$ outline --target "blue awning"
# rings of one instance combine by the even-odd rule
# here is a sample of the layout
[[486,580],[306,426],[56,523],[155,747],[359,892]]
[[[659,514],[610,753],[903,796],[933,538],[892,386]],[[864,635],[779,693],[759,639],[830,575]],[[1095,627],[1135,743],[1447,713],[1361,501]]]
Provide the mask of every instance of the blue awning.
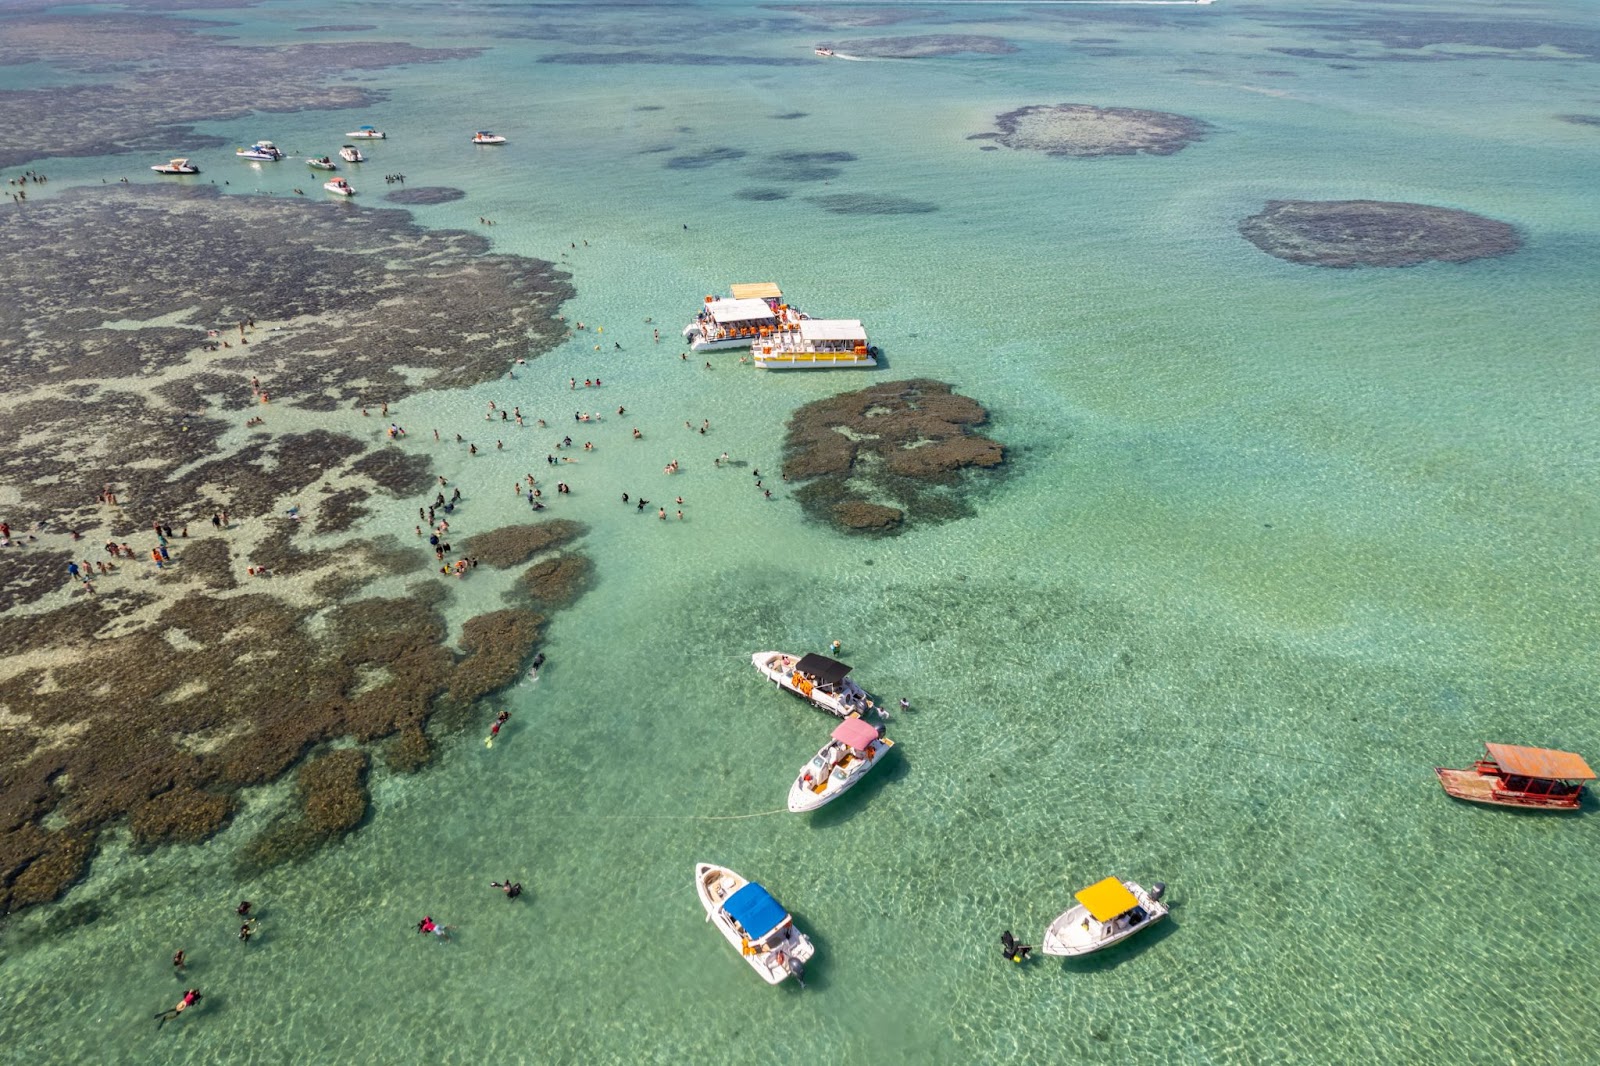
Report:
[[753,941],[759,941],[773,931],[788,918],[787,912],[761,885],[751,882],[734,893],[723,905],[724,912],[741,926]]

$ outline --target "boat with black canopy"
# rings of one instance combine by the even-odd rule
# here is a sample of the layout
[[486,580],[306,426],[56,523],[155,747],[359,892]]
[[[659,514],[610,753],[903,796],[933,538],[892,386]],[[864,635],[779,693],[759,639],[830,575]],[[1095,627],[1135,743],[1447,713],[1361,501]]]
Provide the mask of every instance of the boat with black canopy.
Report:
[[843,720],[853,714],[884,716],[867,693],[848,677],[851,666],[815,653],[799,656],[779,651],[763,651],[752,654],[752,663],[762,674],[777,685],[805,698],[815,706]]

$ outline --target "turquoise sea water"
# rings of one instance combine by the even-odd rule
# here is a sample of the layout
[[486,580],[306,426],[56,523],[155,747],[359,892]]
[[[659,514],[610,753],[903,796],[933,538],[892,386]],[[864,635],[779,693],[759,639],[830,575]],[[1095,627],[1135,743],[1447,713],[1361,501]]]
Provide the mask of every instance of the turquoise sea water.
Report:
[[[3,1047],[25,1061],[1400,1062],[1569,1063],[1589,1059],[1600,1036],[1596,816],[1542,817],[1465,807],[1442,796],[1431,767],[1466,764],[1489,739],[1600,754],[1596,500],[1600,133],[1554,116],[1600,110],[1592,61],[1476,47],[1477,57],[1406,61],[1379,43],[1385,25],[1501,15],[1493,5],[1149,6],[919,4],[909,22],[844,30],[780,10],[729,4],[417,6],[285,3],[225,14],[240,44],[342,40],[490,46],[479,59],[361,74],[392,95],[372,111],[257,116],[200,131],[294,149],[296,161],[252,169],[224,149],[187,152],[236,192],[315,187],[297,158],[333,150],[363,121],[390,131],[351,178],[370,210],[392,171],[469,194],[414,213],[425,225],[481,229],[499,249],[567,264],[579,294],[565,312],[593,327],[507,382],[403,403],[393,413],[468,497],[463,532],[521,519],[526,507],[503,490],[547,452],[573,408],[607,412],[553,513],[585,521],[598,584],[552,625],[545,676],[508,694],[510,733],[488,751],[471,730],[418,777],[376,777],[371,823],[312,860],[239,884],[230,861],[288,788],[264,789],[231,830],[203,846],[137,857],[113,842],[63,903],[9,919],[0,942]],[[753,490],[751,468],[776,473],[785,417],[807,400],[902,375],[939,377],[987,406],[1012,458],[1004,477],[971,488],[974,517],[887,540],[846,539]],[[1269,258],[1237,236],[1236,222],[1272,198],[1413,200],[1472,210],[1517,224],[1528,243],[1510,258],[1401,270],[1322,271]],[[890,724],[899,755],[847,798],[811,818],[782,812],[787,785],[832,721],[756,680],[750,651],[823,649],[835,637],[868,689],[917,708]],[[814,314],[861,316],[888,359],[878,374],[780,375],[678,357],[677,333],[704,294],[769,278]],[[1014,107],[1067,101],[1176,111],[1213,124],[1209,138],[1168,158],[1052,159],[967,141]],[[819,944],[805,990],[765,987],[702,921],[690,873],[707,859],[766,882]],[[1035,943],[1078,888],[1111,873],[1170,885],[1172,920],[1091,963],[1006,965],[996,947],[1005,927]],[[1013,55],[806,63],[816,42],[933,33],[990,34],[1019,46]],[[551,421],[473,459],[426,431],[495,437],[480,417],[489,399]],[[167,957],[184,945],[205,1009],[157,1032],[149,1016],[177,998]],[[144,157],[46,161],[53,187],[122,174],[151,181]],[[934,207],[921,213],[830,214],[815,196],[897,197]],[[506,582],[484,573],[453,587],[455,618],[495,606]],[[740,63],[546,63],[576,52],[750,58]],[[623,508],[620,492],[686,500],[681,525]],[[843,151],[857,157],[810,181],[779,153]],[[263,907],[262,937],[247,948],[233,940],[232,902]],[[1586,4],[1518,8],[1523,18],[1583,27]],[[449,945],[413,933],[423,912],[457,927]],[[318,36],[294,26],[367,22],[377,30]],[[370,525],[410,536],[408,502]],[[509,874],[528,889],[514,904],[486,886]],[[1295,58],[1272,47],[1360,53],[1356,59]],[[485,126],[511,139],[497,150],[465,143]],[[762,203],[734,196],[754,187],[791,195]],[[717,147],[745,156],[697,167]],[[752,466],[715,469],[722,450]]]

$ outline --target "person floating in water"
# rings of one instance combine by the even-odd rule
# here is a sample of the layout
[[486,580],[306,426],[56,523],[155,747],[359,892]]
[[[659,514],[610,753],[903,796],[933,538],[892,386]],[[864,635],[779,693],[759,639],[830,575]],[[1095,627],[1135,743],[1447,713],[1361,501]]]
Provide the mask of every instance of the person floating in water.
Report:
[[258,919],[249,919],[241,925],[238,935],[241,942],[248,943],[255,933],[258,925]]
[[1023,960],[1027,958],[1033,949],[1031,945],[1027,945],[1016,939],[1010,931],[1006,930],[1001,934],[1002,956],[1010,961],[1020,964]]
[[174,953],[172,960],[172,964],[174,968],[174,975],[181,979],[184,973],[186,962],[186,953],[182,948]]
[[168,1019],[176,1017],[201,999],[202,995],[198,989],[192,988],[185,990],[181,999],[172,1007],[153,1016],[158,1022],[158,1029]]
[[522,885],[518,882],[512,882],[509,878],[503,882],[491,882],[491,887],[499,889],[505,893],[508,899],[513,899],[519,896],[522,892]]
[[497,717],[491,728],[490,739],[497,737],[503,725],[508,721],[511,713],[507,710],[502,710]]
[[236,915],[243,917],[247,917],[252,909],[253,905],[250,901],[241,901],[236,909]]
[[417,933],[422,934],[430,933],[441,939],[448,939],[448,931],[450,927],[439,925],[430,916],[426,916],[417,924]]

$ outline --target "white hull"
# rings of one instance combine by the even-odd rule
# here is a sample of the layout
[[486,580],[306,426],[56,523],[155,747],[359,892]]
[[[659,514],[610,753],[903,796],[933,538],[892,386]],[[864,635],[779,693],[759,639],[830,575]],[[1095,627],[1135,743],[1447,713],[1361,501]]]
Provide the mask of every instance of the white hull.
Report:
[[357,132],[347,133],[347,137],[355,139],[386,139],[386,134],[382,132]]
[[[839,743],[830,741],[799,773],[789,792],[788,809],[792,812],[801,813],[821,808],[854,787],[870,770],[876,766],[893,746],[894,742],[883,736],[871,744],[865,756],[848,749],[837,766],[833,765],[838,756]],[[821,788],[817,787],[816,780],[821,777]],[[812,780],[806,779],[809,771]]]
[[490,136],[473,136],[472,143],[480,145],[502,145],[506,143],[506,138],[498,135]]
[[245,152],[236,152],[236,155],[240,158],[252,161],[269,161],[273,162],[277,161],[278,157],[267,153]]
[[342,148],[339,154],[346,162],[355,163],[364,162],[366,158],[358,149],[350,148]]
[[157,165],[150,168],[157,173],[172,175],[192,175],[200,173],[198,167],[173,167],[169,165]]
[[1121,916],[1108,923],[1101,923],[1090,916],[1086,907],[1080,904],[1059,916],[1048,928],[1041,944],[1043,954],[1061,957],[1081,956],[1108,948],[1149,927],[1167,916],[1167,906],[1151,897],[1147,891],[1133,881],[1123,881],[1124,886],[1137,898],[1147,917],[1135,924],[1129,924],[1128,915]]
[[719,339],[707,340],[697,326],[690,326],[685,329],[684,333],[685,339],[690,341],[690,350],[696,352],[734,348],[743,348],[748,349],[751,343],[749,337],[727,337]]
[[776,985],[793,975],[791,961],[802,966],[815,954],[813,944],[789,922],[756,945],[746,948],[748,941],[721,908],[723,902],[748,883],[747,879],[726,868],[707,863],[699,863],[695,869],[696,890],[709,921],[719,929],[725,938],[769,985]]
[[341,182],[328,182],[323,185],[325,190],[336,195],[348,197],[354,195],[355,190],[348,185]]
[[815,706],[841,719],[855,713],[866,713],[868,700],[865,692],[847,678],[840,692],[825,692],[813,686],[809,693],[792,680],[792,667],[802,657],[778,651],[763,651],[752,655],[752,663],[762,675],[777,685],[806,699]]

